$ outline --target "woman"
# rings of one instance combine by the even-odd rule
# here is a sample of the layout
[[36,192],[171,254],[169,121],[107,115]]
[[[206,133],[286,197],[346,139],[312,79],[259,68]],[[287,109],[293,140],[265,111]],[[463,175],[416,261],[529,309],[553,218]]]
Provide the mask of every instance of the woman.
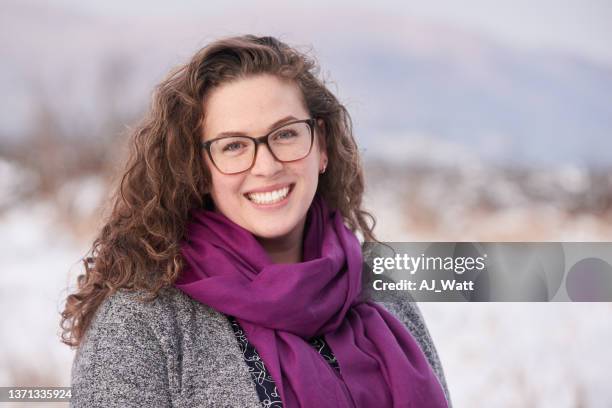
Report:
[[158,88],[148,117],[133,134],[133,151],[114,200],[113,210],[85,263],[86,273],[78,278],[78,291],[68,297],[63,317],[64,342],[78,348],[72,370],[73,406],[96,406],[369,407],[445,407],[450,405],[442,368],[426,328],[416,306],[405,299],[378,303],[372,299],[361,279],[368,280],[357,232],[369,241],[376,240],[361,204],[364,185],[361,166],[347,111],[317,77],[315,62],[272,37],[243,36],[218,40],[198,52],[191,61],[171,74]]

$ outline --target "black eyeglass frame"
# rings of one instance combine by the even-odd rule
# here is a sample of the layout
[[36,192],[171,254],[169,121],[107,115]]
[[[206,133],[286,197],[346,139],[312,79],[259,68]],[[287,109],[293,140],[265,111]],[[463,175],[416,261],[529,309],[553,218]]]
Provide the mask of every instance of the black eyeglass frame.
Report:
[[[266,144],[269,152],[277,161],[284,163],[288,163],[304,159],[306,157],[310,154],[314,143],[314,133],[315,118],[307,118],[309,119],[296,120],[285,123],[277,127],[264,136],[256,137],[252,137],[244,135],[238,136],[225,136],[213,139],[205,142],[201,142],[201,148],[205,148],[211,161],[222,174],[231,175],[245,172],[251,169],[254,165],[257,157],[257,153],[259,144]],[[224,172],[218,167],[213,158],[210,147],[213,142],[224,139],[234,138],[238,137],[249,139],[253,141],[255,145],[255,149],[251,165],[247,169],[237,172],[228,173]],[[310,146],[307,153],[303,156],[297,159],[285,161],[286,160],[281,160],[275,155],[268,142],[269,136],[285,126],[291,125],[298,123],[305,123],[309,126],[311,138],[310,141]]]

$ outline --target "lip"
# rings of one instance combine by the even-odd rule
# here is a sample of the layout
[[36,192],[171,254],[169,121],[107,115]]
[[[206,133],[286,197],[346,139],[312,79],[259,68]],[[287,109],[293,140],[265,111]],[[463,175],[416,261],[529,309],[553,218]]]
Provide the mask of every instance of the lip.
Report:
[[272,190],[268,189],[264,191],[273,191],[279,188],[283,188],[284,187],[289,186],[289,191],[286,197],[280,201],[272,204],[259,204],[252,201],[247,197],[247,193],[244,194],[246,200],[257,209],[266,210],[270,210],[277,209],[284,206],[288,203],[294,189],[295,183],[290,183],[289,185],[285,184],[277,185],[281,187],[272,186]]
[[285,187],[290,187],[295,183],[284,183],[282,184],[277,184],[270,186],[256,189],[250,190],[244,193],[244,195],[246,195],[252,193],[262,193],[274,191],[279,190]]

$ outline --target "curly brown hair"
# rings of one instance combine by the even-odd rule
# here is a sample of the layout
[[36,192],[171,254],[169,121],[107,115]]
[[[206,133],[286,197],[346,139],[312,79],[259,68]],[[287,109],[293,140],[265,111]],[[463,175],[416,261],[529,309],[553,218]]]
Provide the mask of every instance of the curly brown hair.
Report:
[[221,84],[258,74],[271,74],[294,81],[299,85],[311,117],[321,119],[329,159],[328,170],[320,176],[317,192],[325,198],[330,207],[339,209],[351,231],[362,233],[364,241],[376,241],[373,231],[376,222],[373,216],[362,208],[364,178],[359,152],[352,133],[352,122],[346,109],[327,88],[324,80],[319,78],[319,67],[314,59],[274,38],[246,35],[217,40],[198,51],[188,63],[175,69],[156,88],[148,114],[131,135],[130,152],[124,172],[111,198],[111,212],[82,262],[86,271],[77,278],[77,289],[67,297],[61,321],[62,342],[73,347],[78,346],[102,301],[118,289],[143,290],[148,300],[154,299],[162,289],[172,285],[178,277],[183,266],[179,244],[185,233],[189,210],[196,208],[211,208],[209,189],[211,178],[200,149],[204,100],[210,91]]

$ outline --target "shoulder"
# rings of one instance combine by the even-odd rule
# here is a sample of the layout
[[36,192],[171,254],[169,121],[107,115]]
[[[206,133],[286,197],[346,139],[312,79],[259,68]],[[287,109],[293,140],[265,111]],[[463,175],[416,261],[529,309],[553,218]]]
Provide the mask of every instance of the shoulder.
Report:
[[430,354],[434,346],[424,318],[417,304],[411,297],[394,293],[390,293],[382,297],[371,299],[381,305],[392,314],[406,326],[422,348],[424,353],[430,358]]
[[222,317],[207,306],[197,303],[174,287],[161,290],[156,298],[147,301],[145,292],[121,290],[114,293],[104,300],[98,309],[75,355],[72,367],[71,381],[75,396],[72,406],[111,406],[171,406],[180,391],[180,376],[185,336],[193,332],[218,333],[222,329]]
[[[119,349],[135,345],[157,342],[179,309],[189,307],[189,299],[183,299],[176,289],[162,289],[155,298],[147,299],[147,292],[140,290],[134,290],[120,289],[104,299],[96,311],[77,351],[77,360],[81,361],[85,358],[100,358],[106,354],[115,354]],[[143,350],[139,349],[136,354]]]
[[406,324],[414,336],[422,337],[429,334],[427,328],[424,318],[418,306],[418,305],[410,295],[387,291],[386,295],[371,299],[375,302],[383,306],[405,324]]
[[163,288],[153,299],[146,291],[121,289],[106,298],[99,307],[87,331],[79,348],[87,349],[96,346],[98,352],[122,346],[126,344],[155,343],[165,352],[171,352],[182,345],[180,339],[185,331],[204,330],[208,333],[224,330],[227,323],[219,312],[193,299],[174,287]]
[[186,324],[191,324],[195,321],[219,320],[219,313],[213,309],[201,303],[194,300],[178,289],[173,287],[169,287],[161,290],[155,298],[150,298],[147,292],[140,290],[131,290],[121,289],[111,295],[104,300],[97,311],[88,332],[96,332],[105,327],[112,326],[126,326],[137,332],[148,332],[158,335],[164,335],[171,329],[178,329]]
[[140,293],[121,290],[107,297],[99,307],[79,346],[72,365],[71,380],[73,391],[72,407],[100,407],[137,406],[139,391],[141,396],[140,402],[162,406],[170,405],[169,394],[156,391],[167,389],[167,368],[164,361],[164,352],[153,329],[156,319],[163,314],[163,308],[159,300],[147,303],[139,301]]
[[426,357],[443,388],[450,408],[451,404],[443,367],[439,358],[435,345],[428,329],[424,318],[417,304],[409,294],[404,294],[395,292],[391,292],[372,300],[381,305],[405,325],[419,345],[423,353]]
[[[188,309],[193,307],[193,303],[191,299],[175,288],[164,288],[159,292],[157,296],[151,299],[147,298],[147,292],[140,290],[131,290],[121,289],[106,298],[100,306],[95,316],[94,323],[117,323],[136,318],[162,316],[169,313],[172,313],[178,309]],[[149,321],[149,323],[155,323],[155,321]]]
[[[405,325],[417,342],[428,359],[434,371],[441,372],[441,367],[434,344],[428,329],[424,318],[417,304],[409,292],[388,290],[373,290],[372,284],[374,276],[370,273],[366,273],[362,281],[363,292],[362,294],[363,298],[381,305]],[[384,275],[380,275],[376,278],[386,281],[393,281]]]

